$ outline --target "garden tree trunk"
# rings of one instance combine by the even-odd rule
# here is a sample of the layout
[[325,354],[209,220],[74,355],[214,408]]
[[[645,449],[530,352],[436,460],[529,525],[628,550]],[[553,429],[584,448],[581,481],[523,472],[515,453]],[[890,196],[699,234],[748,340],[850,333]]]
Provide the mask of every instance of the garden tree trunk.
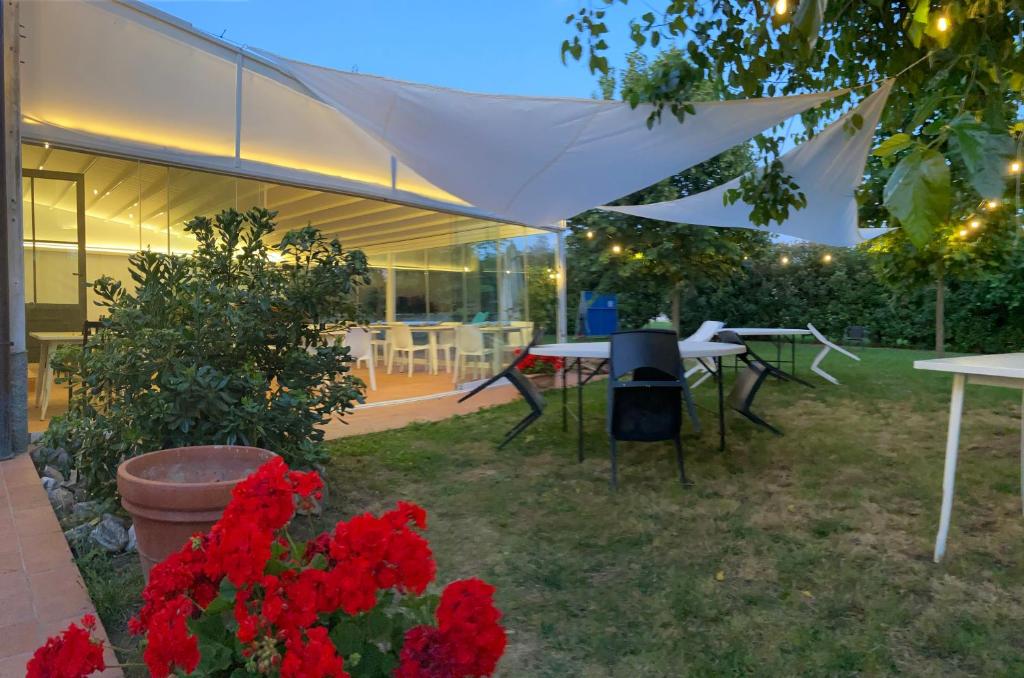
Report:
[[936,281],[935,329],[935,351],[939,357],[944,356],[944,273],[941,264],[940,265]]
[[671,319],[672,327],[677,334],[680,332],[680,299],[682,288],[682,284],[678,284],[672,289],[671,296]]

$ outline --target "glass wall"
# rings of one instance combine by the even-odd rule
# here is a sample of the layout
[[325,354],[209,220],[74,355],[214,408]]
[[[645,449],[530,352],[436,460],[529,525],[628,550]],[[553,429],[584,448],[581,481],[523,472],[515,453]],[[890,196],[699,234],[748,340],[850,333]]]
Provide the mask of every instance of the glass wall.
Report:
[[[183,227],[194,216],[211,216],[231,206],[241,211],[258,205],[278,212],[275,241],[284,231],[312,224],[341,241],[346,249],[363,249],[372,268],[369,284],[357,290],[356,298],[362,318],[371,322],[437,323],[444,322],[506,323],[532,321],[553,335],[555,322],[555,234],[530,228],[441,213],[386,202],[137,161],[27,144],[23,145],[26,309],[28,332],[57,331],[80,334],[83,319],[97,320],[101,312],[87,283],[107,274],[131,286],[127,257],[141,249],[181,254],[193,250],[196,241]],[[502,330],[491,327],[492,346],[501,354]],[[38,343],[29,338],[30,358],[38,353]]]

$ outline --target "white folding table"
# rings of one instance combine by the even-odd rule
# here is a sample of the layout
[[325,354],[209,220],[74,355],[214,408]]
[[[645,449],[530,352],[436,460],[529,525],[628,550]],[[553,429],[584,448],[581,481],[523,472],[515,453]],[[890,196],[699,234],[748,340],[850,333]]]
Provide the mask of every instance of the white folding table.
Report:
[[[1009,353],[920,360],[914,362],[915,369],[953,373],[953,378],[943,480],[943,493],[939,526],[933,558],[934,562],[939,562],[944,555],[951,516],[963,405],[966,384],[989,385],[1024,390],[1024,353]],[[1024,417],[1021,426],[1021,490],[1024,498]]]
[[[568,407],[566,373],[575,366],[577,378],[577,410],[576,417],[578,425],[578,460],[583,461],[583,388],[586,384],[610,358],[610,342],[580,342],[537,345],[530,349],[531,355],[565,358],[568,364],[562,369],[562,383],[563,431],[567,429],[567,419]],[[718,386],[720,447],[724,449],[725,440],[724,417],[724,399],[722,379],[721,356],[741,354],[747,349],[741,345],[719,342],[679,341],[680,358],[712,358],[716,364],[716,375]],[[597,360],[601,362],[584,378],[582,360]]]

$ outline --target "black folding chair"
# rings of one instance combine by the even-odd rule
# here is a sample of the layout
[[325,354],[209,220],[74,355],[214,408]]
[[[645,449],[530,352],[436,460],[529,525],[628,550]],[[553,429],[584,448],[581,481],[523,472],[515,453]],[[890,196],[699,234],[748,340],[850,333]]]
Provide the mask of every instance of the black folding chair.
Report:
[[717,337],[719,341],[745,346],[745,353],[738,356],[745,366],[744,370],[738,374],[728,397],[729,406],[755,424],[765,428],[777,435],[784,435],[779,429],[769,424],[753,412],[751,408],[758,392],[766,379],[770,376],[786,381],[792,381],[814,389],[811,384],[772,365],[756,354],[735,332],[724,330],[718,333]]
[[501,449],[521,433],[542,415],[545,405],[545,400],[537,387],[517,368],[527,357],[531,348],[535,346],[543,335],[543,330],[538,328],[528,346],[524,347],[511,363],[503,370],[475,388],[457,401],[460,403],[474,396],[501,379],[507,379],[520,393],[530,408],[528,415],[506,433],[497,449]]
[[682,419],[682,398],[685,385],[676,332],[663,330],[635,330],[611,334],[607,415],[611,463],[611,487],[617,489],[617,441],[650,442],[672,440],[675,446],[680,482],[687,484],[680,434]]

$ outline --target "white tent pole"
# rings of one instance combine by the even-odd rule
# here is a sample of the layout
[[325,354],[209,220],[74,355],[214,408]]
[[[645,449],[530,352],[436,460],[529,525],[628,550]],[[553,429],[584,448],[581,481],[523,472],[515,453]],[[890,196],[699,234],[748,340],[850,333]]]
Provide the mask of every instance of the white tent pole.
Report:
[[242,106],[243,102],[242,97],[243,71],[244,66],[243,62],[244,58],[242,52],[238,52],[236,60],[235,122],[235,142],[234,149],[235,167],[240,166],[241,162],[240,154],[241,146],[242,112]]
[[561,225],[564,229],[556,234],[556,289],[557,301],[556,324],[556,342],[563,343],[567,341],[567,281],[565,235],[565,221],[561,221]]
[[391,323],[395,322],[396,312],[396,301],[397,287],[395,277],[394,257],[393,253],[387,253],[387,259],[386,292],[386,322]]

